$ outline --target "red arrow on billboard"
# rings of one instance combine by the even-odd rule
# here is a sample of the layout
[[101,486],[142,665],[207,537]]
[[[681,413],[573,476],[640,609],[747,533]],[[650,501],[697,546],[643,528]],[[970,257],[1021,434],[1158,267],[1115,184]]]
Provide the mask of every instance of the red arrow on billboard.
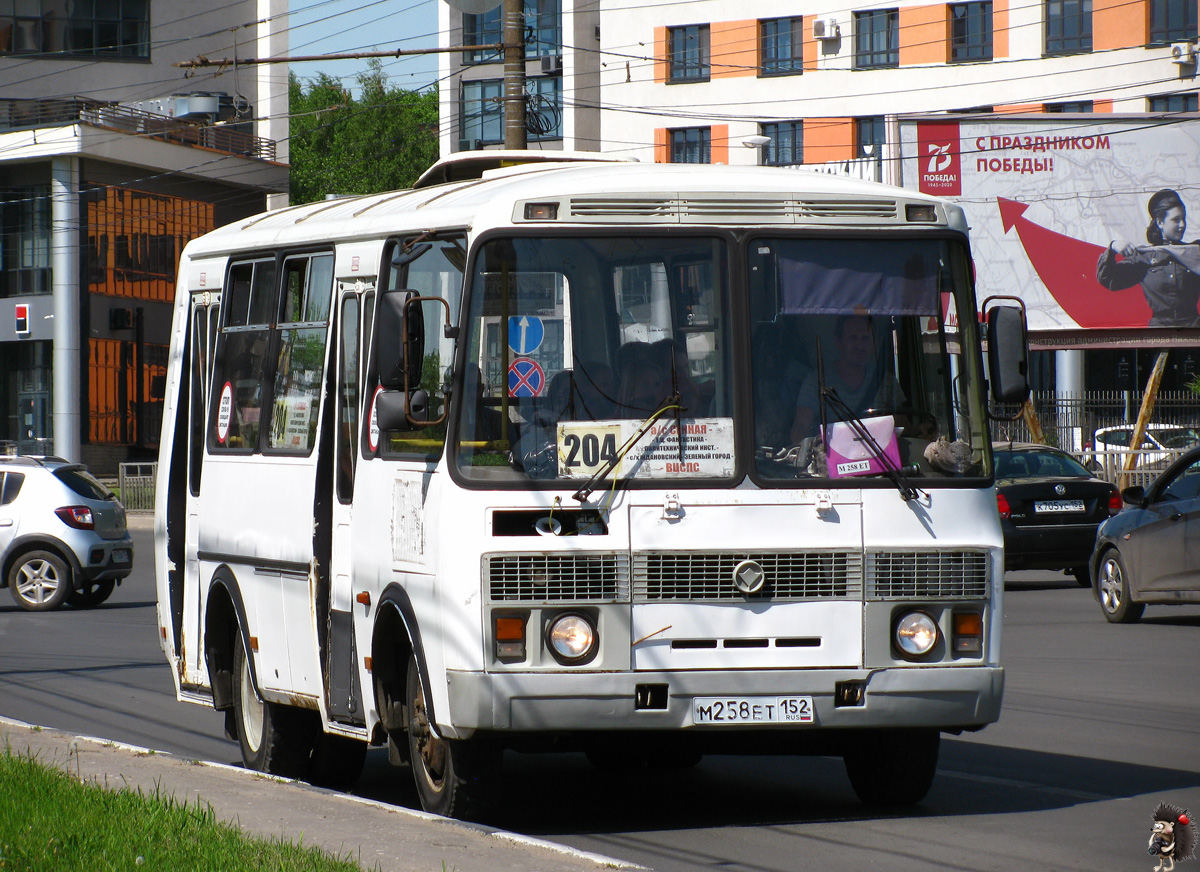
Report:
[[1068,316],[1084,328],[1110,328],[1145,327],[1150,320],[1151,312],[1140,286],[1113,292],[1101,285],[1096,278],[1097,263],[1105,248],[1045,228],[1023,217],[1029,206],[1010,199],[997,197],[1005,234],[1015,226],[1022,245],[1039,278]]

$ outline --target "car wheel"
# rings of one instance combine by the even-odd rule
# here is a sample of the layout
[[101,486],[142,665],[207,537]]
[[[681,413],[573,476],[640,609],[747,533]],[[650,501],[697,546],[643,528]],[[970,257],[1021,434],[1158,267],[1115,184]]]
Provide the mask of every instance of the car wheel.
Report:
[[452,740],[437,736],[431,726],[416,657],[411,655],[407,671],[408,725],[409,751],[415,783],[423,810],[430,813],[463,819],[475,819],[488,811],[498,786],[500,771],[500,754],[498,749],[476,741]]
[[65,561],[56,554],[46,551],[30,551],[20,556],[10,570],[8,580],[11,593],[18,606],[29,611],[49,611],[59,608],[70,593],[72,586],[70,570]]
[[97,581],[85,581],[81,589],[72,588],[66,597],[66,602],[76,608],[93,608],[105,602],[115,590],[116,582],[112,579]]
[[1086,565],[1082,565],[1069,570],[1075,579],[1078,585],[1085,588],[1089,588],[1092,584],[1089,567]]
[[865,804],[871,806],[894,806],[915,804],[923,799],[929,790],[936,771],[940,742],[940,732],[932,729],[893,729],[864,731],[853,739],[843,755],[846,771],[856,795]]
[[1132,602],[1129,590],[1126,571],[1118,551],[1110,548],[1103,555],[1098,565],[1097,578],[1097,591],[1105,618],[1111,623],[1133,623],[1139,620],[1144,610],[1144,604]]
[[234,663],[234,708],[238,739],[244,764],[247,768],[287,778],[303,779],[309,776],[310,759],[320,726],[312,712],[264,701],[258,695],[250,673],[248,659],[239,633],[235,644]]

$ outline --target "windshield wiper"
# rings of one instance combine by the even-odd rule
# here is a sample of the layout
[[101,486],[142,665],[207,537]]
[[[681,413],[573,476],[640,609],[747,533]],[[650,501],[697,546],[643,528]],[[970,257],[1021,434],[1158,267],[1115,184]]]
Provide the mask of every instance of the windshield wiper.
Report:
[[907,502],[923,497],[925,493],[911,483],[905,475],[902,469],[893,462],[860,417],[848,406],[839,397],[835,388],[824,385],[823,370],[818,356],[818,375],[822,425],[822,446],[827,457],[829,453],[829,430],[826,424],[825,404],[827,403],[853,431],[857,440],[863,443],[883,468],[883,472],[896,487],[903,499]]
[[[598,483],[614,470],[624,457],[650,430],[652,426],[663,413],[673,408],[679,410],[681,401],[679,395],[666,398],[642,423],[634,434],[571,496],[579,502],[585,502],[595,489]],[[682,426],[678,429],[682,440]]]

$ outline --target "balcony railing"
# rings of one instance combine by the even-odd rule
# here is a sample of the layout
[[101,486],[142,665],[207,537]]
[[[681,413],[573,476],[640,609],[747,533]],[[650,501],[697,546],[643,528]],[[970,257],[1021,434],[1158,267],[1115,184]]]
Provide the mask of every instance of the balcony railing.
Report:
[[276,142],[272,140],[256,136],[242,129],[250,124],[208,125],[185,119],[151,113],[114,103],[74,98],[70,99],[0,99],[0,131],[24,128],[82,123],[165,141],[273,162],[276,157]]

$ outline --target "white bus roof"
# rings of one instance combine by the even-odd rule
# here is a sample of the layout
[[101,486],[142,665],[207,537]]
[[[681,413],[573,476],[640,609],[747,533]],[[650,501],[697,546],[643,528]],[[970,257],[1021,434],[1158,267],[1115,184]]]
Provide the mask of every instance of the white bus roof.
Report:
[[[546,162],[485,170],[481,178],[406,190],[310,203],[267,212],[226,225],[188,244],[188,256],[193,257],[319,242],[361,240],[441,228],[483,229],[516,226],[613,225],[808,226],[894,228],[935,224],[967,231],[961,208],[915,191],[828,174],[782,168],[587,160]],[[560,204],[556,221],[525,220],[519,205],[529,201]],[[905,204],[939,203],[935,221],[908,219]]]

